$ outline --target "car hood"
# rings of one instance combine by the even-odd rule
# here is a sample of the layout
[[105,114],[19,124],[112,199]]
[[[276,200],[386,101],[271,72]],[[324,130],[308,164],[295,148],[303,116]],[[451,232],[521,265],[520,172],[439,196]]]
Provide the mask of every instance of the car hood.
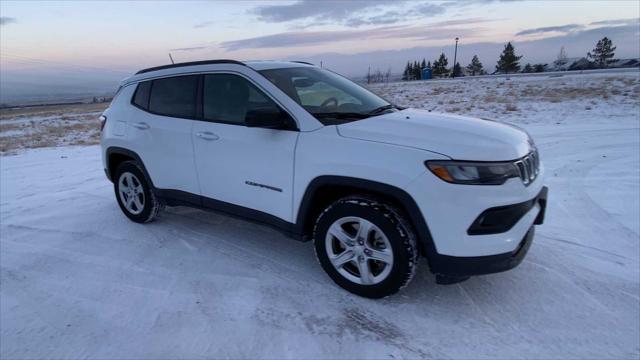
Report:
[[517,159],[526,155],[531,151],[533,145],[528,134],[524,131],[514,126],[482,119],[437,113],[414,109],[407,109],[337,126],[339,134],[344,137],[411,147],[438,153],[457,160],[496,161]]

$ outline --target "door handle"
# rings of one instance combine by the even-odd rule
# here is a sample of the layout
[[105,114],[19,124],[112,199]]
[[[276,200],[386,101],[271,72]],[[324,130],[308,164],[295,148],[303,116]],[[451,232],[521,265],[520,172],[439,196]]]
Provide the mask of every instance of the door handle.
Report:
[[144,130],[149,129],[150,127],[147,123],[143,122],[138,122],[136,123],[132,123],[132,127],[133,126],[139,129]]
[[219,138],[220,137],[211,132],[206,131],[204,132],[198,132],[197,131],[196,136],[202,139],[210,141],[213,140],[218,140]]

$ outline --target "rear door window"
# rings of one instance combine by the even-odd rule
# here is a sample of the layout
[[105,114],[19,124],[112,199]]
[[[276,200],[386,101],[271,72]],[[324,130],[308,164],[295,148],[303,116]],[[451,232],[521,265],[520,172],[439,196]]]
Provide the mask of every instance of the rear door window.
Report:
[[196,98],[198,82],[198,75],[190,75],[188,76],[179,76],[154,80],[151,86],[149,105],[149,111],[160,115],[183,118],[194,119],[196,116]]

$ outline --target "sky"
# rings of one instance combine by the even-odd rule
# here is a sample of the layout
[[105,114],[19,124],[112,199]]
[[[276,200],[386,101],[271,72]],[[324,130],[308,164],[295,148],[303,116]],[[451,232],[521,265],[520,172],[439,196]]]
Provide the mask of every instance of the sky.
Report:
[[109,88],[138,69],[169,63],[169,52],[176,62],[222,58],[242,60],[277,59],[311,61],[352,77],[365,75],[368,67],[400,73],[408,60],[421,59],[433,60],[443,51],[452,61],[456,36],[460,39],[457,58],[464,66],[476,53],[487,69],[493,69],[498,56],[507,41],[513,42],[524,63],[552,62],[563,45],[569,57],[583,57],[603,35],[613,39],[617,58],[640,58],[640,1],[501,1],[497,0],[439,1],[302,0],[292,1],[109,1],[23,1],[1,0],[0,8],[0,97],[29,94],[35,86],[41,91],[49,92],[72,86],[75,92]]

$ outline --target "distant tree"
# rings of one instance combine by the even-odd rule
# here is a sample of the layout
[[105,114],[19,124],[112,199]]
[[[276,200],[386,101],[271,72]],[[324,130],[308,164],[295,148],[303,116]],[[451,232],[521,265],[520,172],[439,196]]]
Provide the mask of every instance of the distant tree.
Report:
[[564,46],[562,46],[558,55],[556,59],[553,63],[556,69],[564,67],[567,63],[568,62],[567,57]]
[[505,46],[503,51],[497,63],[496,68],[497,72],[507,73],[511,73],[518,72],[520,69],[519,60],[523,57],[515,55],[515,50],[512,44],[509,41]]
[[432,68],[431,62],[429,61],[428,60],[426,67],[430,69]]
[[483,66],[479,59],[477,55],[474,55],[472,59],[470,64],[466,67],[468,72],[469,73],[473,76],[482,74],[483,70]]
[[384,75],[380,69],[376,69],[375,73],[374,71],[372,82],[377,83],[383,82],[384,80]]
[[423,58],[422,62],[421,63],[421,69],[425,69],[427,67],[425,59]]
[[546,71],[547,64],[536,64],[534,65],[533,66],[533,72],[539,73],[542,72]]
[[522,73],[530,73],[534,72],[534,70],[530,63],[527,63],[522,70]]
[[616,48],[612,43],[612,41],[606,37],[598,41],[595,48],[587,54],[587,58],[593,61],[597,68],[606,68],[610,64],[615,61],[614,57]]
[[388,83],[389,81],[389,80],[391,73],[391,67],[388,67],[388,68],[384,76],[385,76],[385,82]]
[[448,71],[447,69],[448,61],[447,56],[443,53],[442,53],[437,60],[434,61],[433,70],[433,74],[436,75],[441,76],[445,75]]
[[422,77],[421,71],[420,64],[418,60],[416,60],[414,64],[414,77],[416,80],[420,80]]
[[456,62],[456,63],[453,68],[453,77],[459,77],[463,76],[462,68],[459,62]]
[[411,63],[407,62],[405,69],[403,73],[402,80],[405,81],[409,80],[410,68],[410,64]]

